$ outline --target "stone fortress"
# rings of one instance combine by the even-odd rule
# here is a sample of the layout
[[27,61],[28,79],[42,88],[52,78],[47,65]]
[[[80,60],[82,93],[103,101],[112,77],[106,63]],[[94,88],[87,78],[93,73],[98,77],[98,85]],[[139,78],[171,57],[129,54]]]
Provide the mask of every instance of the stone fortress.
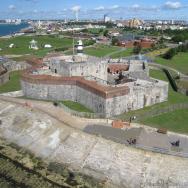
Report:
[[85,55],[81,53],[76,55],[64,56],[66,55],[51,56],[44,58],[42,64],[33,67],[27,70],[23,73],[21,83],[23,92],[25,96],[30,98],[61,101],[64,100],[69,100],[77,102],[87,107],[97,113],[101,114],[105,117],[109,117],[121,114],[128,111],[135,110],[161,102],[167,101],[168,97],[168,83],[163,81],[157,80],[149,77],[149,68],[146,62],[140,61],[130,61],[124,60],[120,61],[116,60],[102,59]]

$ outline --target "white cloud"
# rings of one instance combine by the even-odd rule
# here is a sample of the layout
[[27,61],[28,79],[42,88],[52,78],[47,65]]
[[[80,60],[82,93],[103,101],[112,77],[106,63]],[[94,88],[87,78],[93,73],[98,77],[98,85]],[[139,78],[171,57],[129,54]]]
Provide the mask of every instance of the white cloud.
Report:
[[9,5],[9,9],[11,10],[15,10],[16,9],[15,5]]
[[100,6],[96,8],[93,10],[102,11],[100,10],[105,10],[104,6]]
[[110,8],[113,9],[118,9],[119,7],[119,5],[114,5]]
[[135,9],[139,9],[140,7],[140,5],[136,4],[132,5],[132,8]]
[[181,3],[179,2],[177,2],[167,1],[164,6],[164,8],[169,9],[179,9],[183,7]]
[[81,7],[82,6],[77,5],[73,7],[70,9],[74,12],[80,11]]

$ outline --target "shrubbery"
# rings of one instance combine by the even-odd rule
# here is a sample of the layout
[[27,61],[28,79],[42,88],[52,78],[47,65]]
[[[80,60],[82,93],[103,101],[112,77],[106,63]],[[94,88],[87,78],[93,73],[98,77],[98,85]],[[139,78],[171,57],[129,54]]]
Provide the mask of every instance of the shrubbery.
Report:
[[167,59],[171,59],[177,54],[180,52],[188,52],[188,43],[181,45],[178,46],[178,47],[170,49],[170,50],[166,52],[163,56],[163,58]]
[[85,41],[84,42],[84,46],[89,46],[95,44],[95,41],[93,40],[87,40]]
[[56,47],[55,52],[65,51],[69,49],[68,47],[62,47],[61,48],[57,48]]

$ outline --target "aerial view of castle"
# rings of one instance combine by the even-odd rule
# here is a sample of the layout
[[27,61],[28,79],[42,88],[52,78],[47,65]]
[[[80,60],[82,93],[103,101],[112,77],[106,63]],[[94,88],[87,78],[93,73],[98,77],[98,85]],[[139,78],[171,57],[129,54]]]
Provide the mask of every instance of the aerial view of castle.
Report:
[[138,60],[131,60],[127,61],[125,60],[113,62],[117,60],[105,60],[83,54],[82,50],[80,50],[80,43],[82,46],[82,41],[79,41],[77,48],[77,54],[68,56],[62,55],[54,57],[44,58],[41,66],[27,70],[23,75],[22,80],[22,89],[25,96],[36,99],[55,100],[59,101],[64,100],[69,100],[81,103],[92,110],[97,113],[103,114],[104,117],[109,117],[127,112],[131,110],[135,110],[158,103],[163,102],[168,100],[168,83],[160,80],[153,79],[149,77],[149,68],[146,61]]

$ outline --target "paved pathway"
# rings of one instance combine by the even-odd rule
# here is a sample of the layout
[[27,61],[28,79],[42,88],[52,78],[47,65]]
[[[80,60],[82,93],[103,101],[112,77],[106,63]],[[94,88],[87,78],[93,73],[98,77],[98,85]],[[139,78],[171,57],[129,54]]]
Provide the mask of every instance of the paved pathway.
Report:
[[117,50],[117,51],[109,53],[108,54],[104,56],[104,58],[108,58],[112,56],[113,55],[120,53],[124,51],[126,51],[126,49],[125,48],[121,48]]
[[36,109],[47,114],[52,117],[69,126],[73,128],[79,129],[81,130],[85,128],[88,124],[99,123],[106,123],[111,122],[110,120],[102,119],[101,120],[95,119],[90,119],[80,118],[72,115],[64,111],[63,108],[54,106],[52,102],[39,101],[24,99],[8,97],[9,96],[0,96],[0,100],[4,100],[5,101],[10,102],[21,105],[25,105],[28,104],[31,108]]
[[[27,107],[21,106],[15,103],[5,101],[10,99],[1,97],[0,102],[0,117],[2,121],[0,125],[0,136],[18,145],[27,149],[46,160],[65,164],[65,165],[82,173],[93,176],[102,180],[106,180],[106,187],[137,188],[135,187],[151,188],[151,183],[160,187],[165,187],[169,182],[172,187],[182,187],[188,184],[187,176],[188,172],[188,161],[187,159],[159,154],[136,149],[104,139],[100,137],[87,134],[75,128],[74,129],[39,111],[31,109]],[[43,109],[49,106],[39,102],[32,104],[36,107],[40,107],[42,105]],[[23,104],[24,100],[20,98],[17,103]],[[59,117],[59,119],[65,119],[65,117]],[[59,116],[63,114],[55,114]],[[76,121],[74,124],[78,124]]]
[[165,69],[175,72],[178,76],[179,74],[181,79],[182,78],[188,79],[188,75],[186,75],[183,73],[182,73],[176,69],[173,68],[165,65],[158,64],[158,63],[151,62],[147,63],[151,66],[153,66],[157,67],[161,69]]

